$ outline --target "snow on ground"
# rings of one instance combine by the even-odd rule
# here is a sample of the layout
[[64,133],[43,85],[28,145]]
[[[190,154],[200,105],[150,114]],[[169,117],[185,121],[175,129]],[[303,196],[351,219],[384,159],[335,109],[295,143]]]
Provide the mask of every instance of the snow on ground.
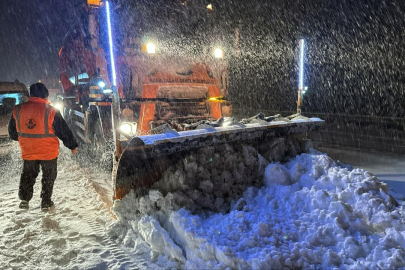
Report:
[[[144,209],[155,209],[167,195],[153,189],[141,201],[132,192],[120,201],[116,201],[112,208],[117,220],[106,209],[104,200],[110,190],[108,173],[100,173],[80,166],[81,161],[70,157],[69,152],[64,151],[59,161],[59,172],[54,191],[55,209],[49,213],[42,213],[39,208],[39,182],[35,188],[35,194],[28,211],[19,210],[17,194],[20,165],[18,146],[13,144],[8,146],[0,146],[0,171],[2,188],[0,194],[0,269],[7,269],[173,269],[244,269],[317,268],[368,269],[405,267],[405,222],[403,206],[397,207],[395,201],[387,194],[388,186],[380,182],[373,174],[362,169],[353,169],[335,162],[326,155],[315,151],[300,155],[285,164],[270,163],[264,171],[262,187],[251,187],[246,189],[238,200],[233,202],[229,211],[223,213],[205,212],[193,213],[185,209],[173,210],[161,209],[155,212],[149,212]],[[134,205],[140,205],[143,209],[134,209]],[[99,196],[95,189],[105,194]],[[12,149],[11,155],[6,149]]]
[[326,153],[331,157],[342,162],[347,163],[356,168],[362,168],[369,171],[372,171],[379,180],[388,184],[390,188],[389,194],[398,200],[401,204],[405,204],[404,200],[405,198],[405,155],[390,153],[384,153],[376,151],[363,151],[356,149],[346,148],[348,149],[324,148],[324,147],[319,150]]
[[48,213],[43,213],[40,209],[40,185],[41,173],[37,179],[33,198],[30,202],[30,209],[27,211],[19,209],[18,186],[21,167],[20,153],[17,143],[0,145],[0,182],[1,186],[0,197],[0,269],[132,269],[136,268],[145,269],[157,268],[139,256],[129,257],[126,252],[104,234],[106,224],[113,220],[113,216],[107,209],[100,195],[96,193],[94,183],[98,183],[98,190],[108,189],[108,183],[111,179],[109,173],[96,173],[88,169],[81,167],[76,159],[72,159],[69,151],[64,150],[58,161],[58,176],[55,184],[53,198],[56,208]]

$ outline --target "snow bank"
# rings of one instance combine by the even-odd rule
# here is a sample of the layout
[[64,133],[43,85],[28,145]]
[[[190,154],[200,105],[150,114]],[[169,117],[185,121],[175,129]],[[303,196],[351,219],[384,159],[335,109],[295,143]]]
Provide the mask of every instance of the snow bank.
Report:
[[[148,195],[140,199],[132,192],[111,208],[118,218],[109,228],[110,237],[134,248],[134,253],[147,253],[165,268],[180,267],[187,269],[217,269],[236,268],[240,269],[319,268],[368,269],[405,267],[405,221],[403,208],[398,208],[395,200],[387,194],[388,186],[380,181],[370,173],[361,169],[350,170],[340,166],[326,155],[314,151],[310,154],[303,154],[285,164],[271,163],[264,169],[259,170],[258,164],[263,164],[248,154],[242,159],[233,156],[233,152],[229,152],[229,160],[220,161],[229,165],[254,160],[253,167],[243,166],[243,169],[249,168],[254,176],[261,172],[261,185],[252,186],[241,191],[240,196],[234,195],[229,210],[218,207],[216,213],[204,211],[197,211],[187,203],[181,210],[173,206],[173,201],[184,199],[174,190],[171,201],[160,192],[151,190]],[[204,168],[199,169],[195,158],[182,165],[195,171],[196,179],[202,189],[213,195],[218,191],[215,183],[206,183],[203,178],[198,178]],[[187,170],[180,173],[178,168],[164,177],[166,181],[182,182],[187,175]],[[229,191],[238,183],[241,176],[247,177],[238,171],[222,179],[230,182]],[[198,204],[216,205],[212,199],[208,197]],[[249,154],[249,148],[241,151]],[[174,184],[171,188],[175,190],[178,186]]]

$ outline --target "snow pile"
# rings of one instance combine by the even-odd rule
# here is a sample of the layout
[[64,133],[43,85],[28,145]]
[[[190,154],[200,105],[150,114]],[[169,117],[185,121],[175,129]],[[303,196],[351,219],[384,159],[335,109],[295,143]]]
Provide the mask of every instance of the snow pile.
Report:
[[[159,190],[165,194],[165,201],[156,205],[166,212],[172,210],[178,210],[183,207],[193,212],[201,209],[225,213],[229,211],[231,201],[239,197],[248,186],[258,186],[262,185],[261,175],[262,177],[266,164],[264,159],[260,157],[255,149],[249,146],[238,146],[222,145],[218,147],[208,147],[200,149],[198,153],[190,155],[175,166],[166,171],[161,181],[158,182],[152,187]],[[147,214],[152,213],[156,209],[148,209]],[[145,196],[144,200],[149,200]]]
[[[185,208],[171,212],[168,208],[158,209],[157,205],[164,203],[166,199],[159,191],[153,190],[140,202],[132,191],[121,201],[117,202],[112,209],[119,220],[109,226],[109,235],[133,250],[134,254],[147,254],[161,265],[167,268],[172,267],[190,269],[217,269],[236,268],[240,269],[321,268],[367,269],[405,267],[405,219],[402,207],[398,208],[394,199],[387,194],[388,186],[380,182],[372,174],[361,169],[350,170],[340,166],[327,156],[314,151],[310,154],[303,154],[285,164],[273,163],[267,166],[262,177],[262,187],[248,187],[232,206],[229,213],[200,212],[195,214]],[[172,178],[181,177],[173,171]],[[259,168],[253,166],[255,174]],[[218,191],[213,187],[212,194]]]
[[269,161],[281,161],[289,155],[295,156],[298,152],[304,151],[309,146],[304,143],[300,143],[282,138],[277,138],[266,143],[259,151],[248,145],[234,145],[226,144],[215,147],[206,147],[192,153],[165,172],[161,180],[154,184],[152,188],[160,192],[157,196],[163,196],[163,199],[155,199],[150,196],[144,196],[139,198],[134,205],[141,213],[150,215],[160,209],[167,214],[171,211],[175,211],[184,208],[194,213],[199,213],[206,210],[226,214],[238,200],[249,186],[259,187],[263,185],[263,173]]

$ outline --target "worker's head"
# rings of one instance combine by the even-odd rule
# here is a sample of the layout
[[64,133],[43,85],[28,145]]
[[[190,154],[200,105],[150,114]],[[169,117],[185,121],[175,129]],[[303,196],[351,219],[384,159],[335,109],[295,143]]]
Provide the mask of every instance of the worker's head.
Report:
[[49,92],[45,85],[41,83],[36,83],[30,86],[30,96],[33,97],[37,97],[45,99],[49,96]]

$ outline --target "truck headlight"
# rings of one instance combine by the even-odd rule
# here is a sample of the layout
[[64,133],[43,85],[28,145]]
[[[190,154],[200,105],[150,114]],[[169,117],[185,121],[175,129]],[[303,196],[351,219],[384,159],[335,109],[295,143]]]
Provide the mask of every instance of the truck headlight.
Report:
[[156,45],[153,43],[147,43],[146,46],[146,52],[149,54],[155,54],[156,52]]
[[62,102],[57,102],[54,104],[55,105],[53,106],[61,112],[63,111],[63,107],[64,107]]
[[214,57],[218,59],[223,59],[224,57],[224,51],[222,49],[218,48],[214,50]]
[[119,128],[121,132],[122,131],[124,133],[129,135],[130,133],[131,135],[132,130],[132,126],[128,123],[122,123]]
[[119,127],[119,131],[124,134],[131,136],[135,136],[136,134],[137,127],[137,123],[136,123],[125,122],[121,123]]

